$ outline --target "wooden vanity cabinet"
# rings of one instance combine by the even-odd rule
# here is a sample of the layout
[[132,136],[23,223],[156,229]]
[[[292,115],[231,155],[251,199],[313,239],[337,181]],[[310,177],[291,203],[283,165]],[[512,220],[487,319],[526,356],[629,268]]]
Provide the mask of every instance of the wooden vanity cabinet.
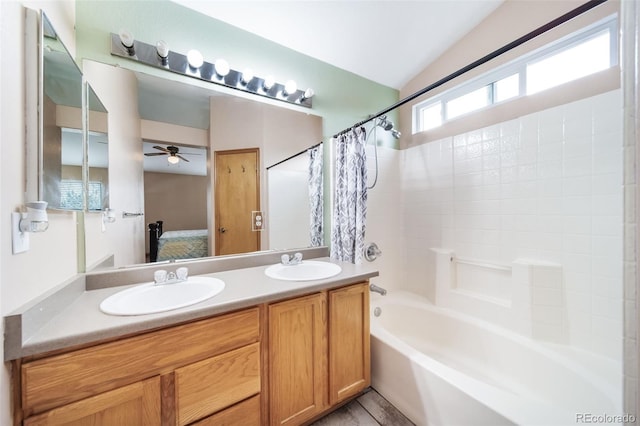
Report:
[[344,287],[269,305],[269,416],[271,425],[297,425],[305,423],[334,408],[339,404],[356,395],[370,385],[369,291],[367,281]]
[[223,418],[228,410],[237,412],[236,403],[257,411],[245,418],[258,418],[255,423],[242,423],[260,425],[261,359],[260,307],[256,307],[93,346],[22,363],[20,370],[21,410],[25,425],[46,425],[61,424],[84,425],[184,425],[206,420],[211,415]]
[[316,416],[325,410],[327,403],[326,395],[327,381],[326,369],[327,363],[327,330],[326,293],[317,293],[311,295],[269,305],[269,375],[270,425],[297,425]]
[[140,426],[175,425],[222,426],[299,425],[309,422],[356,395],[370,384],[369,327],[369,293],[367,281],[352,285],[246,309],[75,350],[25,359],[14,363],[19,374],[14,376],[15,406],[14,425],[133,425]]
[[329,292],[329,326],[329,404],[333,406],[358,394],[370,385],[370,331],[369,288],[368,283],[361,283]]

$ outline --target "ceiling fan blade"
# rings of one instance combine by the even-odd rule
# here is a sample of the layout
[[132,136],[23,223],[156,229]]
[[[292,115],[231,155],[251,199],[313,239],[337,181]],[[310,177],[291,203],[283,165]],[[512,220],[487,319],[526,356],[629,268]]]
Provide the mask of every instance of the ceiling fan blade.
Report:
[[189,162],[189,160],[185,158],[181,155],[180,154],[176,154],[177,157],[184,161]]
[[144,153],[145,156],[158,156],[167,155],[167,153],[163,153],[165,152],[161,153]]
[[181,155],[192,155],[199,156],[203,154],[199,153],[189,153],[181,152]]
[[167,153],[168,152],[170,151],[165,148],[160,146],[155,145],[157,146],[153,146],[154,149],[157,149]]

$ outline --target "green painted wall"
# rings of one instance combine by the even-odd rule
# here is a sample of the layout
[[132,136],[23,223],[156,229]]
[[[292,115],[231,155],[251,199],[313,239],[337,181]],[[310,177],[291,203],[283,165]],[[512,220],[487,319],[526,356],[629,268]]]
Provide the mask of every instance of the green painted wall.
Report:
[[[381,85],[292,50],[169,1],[162,0],[146,1],[114,1],[76,0],[76,39],[78,64],[85,58],[109,64],[117,64],[126,68],[198,85],[211,84],[139,64],[110,54],[110,33],[117,33],[123,28],[130,30],[136,39],[152,44],[161,39],[166,41],[172,50],[183,53],[191,49],[198,49],[209,63],[220,57],[225,58],[234,69],[252,68],[258,76],[274,75],[279,83],[294,78],[300,88],[312,87],[315,92],[313,112],[323,117],[324,125],[323,129],[324,139],[381,110],[397,101],[399,94],[397,90]],[[294,23],[280,22],[273,25],[294,25]],[[330,22],[326,29],[330,32]]]

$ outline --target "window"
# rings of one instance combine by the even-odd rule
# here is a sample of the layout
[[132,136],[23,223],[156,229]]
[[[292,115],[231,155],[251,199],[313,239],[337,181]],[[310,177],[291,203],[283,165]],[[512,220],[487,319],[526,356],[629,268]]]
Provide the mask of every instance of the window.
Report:
[[572,47],[563,50],[543,59],[528,64],[526,69],[527,81],[526,94],[532,94],[592,74],[610,67],[610,55],[608,50],[610,45],[610,32],[605,31],[592,38]]
[[617,19],[614,15],[506,64],[478,77],[415,105],[413,109],[413,127],[414,133],[435,128],[448,121],[502,102],[537,93],[609,68],[617,64]]
[[[62,209],[79,210],[83,210],[83,185],[81,180],[62,180],[60,184],[60,192],[61,200],[60,205]],[[89,182],[88,191],[88,210],[101,210],[102,208],[103,191],[101,182]]]

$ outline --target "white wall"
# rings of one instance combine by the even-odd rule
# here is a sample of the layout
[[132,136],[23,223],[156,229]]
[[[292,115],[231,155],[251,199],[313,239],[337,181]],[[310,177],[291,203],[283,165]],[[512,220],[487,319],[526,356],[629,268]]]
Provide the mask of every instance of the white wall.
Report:
[[[408,149],[402,152],[402,190],[404,194],[403,219],[406,244],[406,288],[435,299],[435,253],[429,249],[435,247],[451,249],[459,256],[497,264],[509,264],[519,258],[524,258],[561,264],[563,272],[562,310],[551,314],[561,315],[563,337],[570,344],[620,360],[622,355],[622,309],[623,293],[622,274],[623,210],[622,173],[622,93],[618,90],[485,128]],[[512,294],[503,294],[508,300]]]
[[[75,3],[71,1],[27,1],[20,3],[13,1],[1,1],[0,6],[0,48],[2,52],[0,59],[0,94],[0,108],[2,112],[0,126],[3,164],[0,170],[0,226],[3,244],[0,250],[0,310],[4,315],[76,273],[76,230],[75,215],[71,213],[51,214],[49,230],[42,234],[32,234],[30,251],[13,256],[9,240],[11,230],[10,213],[24,204],[25,180],[25,135],[24,102],[25,78],[23,42],[24,24],[24,14],[22,3],[33,8],[43,8],[71,52],[75,52],[74,26],[75,18]],[[4,366],[0,379],[0,424],[11,424],[8,365]]]
[[140,121],[137,102],[137,81],[133,72],[125,69],[92,61],[84,60],[83,65],[83,73],[109,113],[108,127],[109,141],[109,179],[110,207],[116,211],[116,222],[107,225],[103,233],[102,228],[102,217],[100,213],[87,213],[85,217],[86,263],[89,267],[110,255],[114,255],[114,262],[116,266],[145,263],[145,216],[123,218],[122,212],[144,212],[143,157],[143,150]]

